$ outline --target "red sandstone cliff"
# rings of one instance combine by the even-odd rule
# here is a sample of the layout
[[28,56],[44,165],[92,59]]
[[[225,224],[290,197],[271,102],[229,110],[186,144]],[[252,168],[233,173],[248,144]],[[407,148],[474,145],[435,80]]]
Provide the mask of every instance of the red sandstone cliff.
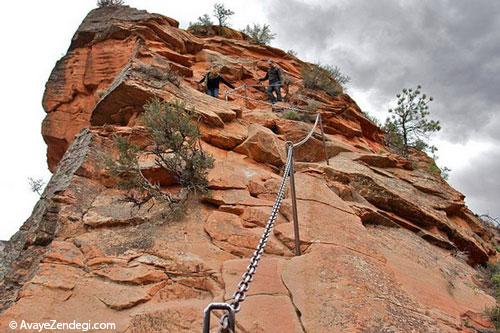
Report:
[[[276,194],[284,153],[285,140],[299,140],[310,130],[310,124],[283,119],[263,103],[216,99],[197,91],[195,83],[213,62],[223,65],[222,74],[237,85],[254,83],[263,73],[268,57],[276,61],[290,80],[288,103],[302,107],[309,98],[317,101],[324,120],[330,166],[326,166],[320,138],[315,137],[297,152],[297,192],[303,256],[293,257],[293,229],[291,225],[291,203],[287,195],[261,266],[237,317],[240,332],[474,332],[469,319],[496,301],[482,290],[473,266],[497,259],[491,235],[464,204],[464,196],[428,170],[429,158],[421,156],[413,163],[392,153],[383,145],[382,132],[366,118],[348,94],[337,98],[302,88],[300,72],[302,61],[278,49],[251,44],[237,33],[229,37],[197,37],[179,28],[176,20],[127,7],[111,7],[91,11],[76,32],[66,55],[58,61],[47,83],[42,105],[47,113],[42,129],[49,167],[54,174],[32,215],[8,243],[2,258],[3,281],[0,292],[3,303],[0,326],[6,332],[10,320],[39,321],[43,319],[116,322],[119,331],[200,332],[203,308],[212,301],[230,298],[260,236]],[[211,195],[190,203],[187,216],[181,221],[162,224],[154,210],[135,207],[120,200],[124,196],[98,163],[99,154],[113,150],[113,134],[127,135],[137,144],[145,146],[144,130],[136,123],[145,102],[155,96],[168,100],[181,99],[196,110],[202,121],[203,147],[217,160],[209,176]],[[167,187],[171,185],[145,157],[142,170]],[[170,67],[183,77],[178,87],[156,73],[165,72]],[[247,93],[255,99],[265,100],[263,88],[251,88]],[[468,262],[461,259],[463,251]]]

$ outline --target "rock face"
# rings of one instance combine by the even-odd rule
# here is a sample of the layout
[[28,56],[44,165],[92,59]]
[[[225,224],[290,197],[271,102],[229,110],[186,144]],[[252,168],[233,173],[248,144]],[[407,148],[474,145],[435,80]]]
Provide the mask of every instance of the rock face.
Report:
[[[474,332],[469,323],[473,321],[485,329],[491,324],[480,317],[484,308],[495,305],[495,299],[482,290],[473,266],[497,261],[493,236],[464,204],[464,197],[431,171],[429,157],[416,153],[412,162],[390,152],[383,144],[383,133],[363,113],[347,94],[333,98],[321,92],[304,89],[300,80],[301,61],[275,48],[251,44],[239,32],[220,37],[215,32],[199,37],[179,28],[176,20],[124,6],[96,9],[89,13],[74,36],[67,54],[57,63],[47,83],[43,103],[47,115],[42,126],[49,168],[54,174],[31,216],[0,252],[2,312],[0,316],[0,330],[8,333],[10,320],[38,322],[51,318],[62,322],[115,322],[119,332],[200,332],[203,308],[210,302],[230,299],[264,228],[278,189],[281,169],[286,159],[285,141],[299,141],[309,132],[311,124],[283,119],[266,104],[263,87],[247,88],[248,102],[235,95],[227,100],[211,98],[196,89],[196,83],[212,63],[222,64],[222,74],[236,85],[255,84],[266,68],[265,61],[272,57],[284,71],[289,84],[286,103],[303,108],[309,98],[318,102],[326,133],[326,151],[318,134],[296,152],[296,180],[302,256],[295,257],[291,202],[288,190],[265,253],[237,318],[238,332]],[[183,101],[199,117],[203,149],[216,159],[209,176],[210,195],[189,201],[187,213],[181,220],[165,223],[155,204],[138,207],[122,199],[126,195],[106,173],[99,161],[103,154],[113,154],[113,135],[123,135],[142,148],[149,146],[144,130],[137,121],[145,102],[152,97]],[[140,163],[145,175],[166,188],[176,186],[169,175],[161,172],[147,155]],[[178,81],[165,73],[178,72]]]

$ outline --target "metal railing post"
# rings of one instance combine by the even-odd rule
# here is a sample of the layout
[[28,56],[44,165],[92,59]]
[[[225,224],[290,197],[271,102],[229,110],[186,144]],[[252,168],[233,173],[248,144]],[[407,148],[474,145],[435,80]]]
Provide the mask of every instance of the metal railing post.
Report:
[[323,126],[321,114],[319,112],[319,121],[322,138],[324,151],[326,164],[329,165],[329,159],[327,154],[326,141]]
[[294,169],[293,142],[287,142],[287,153],[291,155],[291,163],[289,171],[290,183],[290,189],[292,202],[293,222],[294,231],[295,251],[296,256],[301,256],[300,241],[299,226],[297,206],[296,190],[295,186]]

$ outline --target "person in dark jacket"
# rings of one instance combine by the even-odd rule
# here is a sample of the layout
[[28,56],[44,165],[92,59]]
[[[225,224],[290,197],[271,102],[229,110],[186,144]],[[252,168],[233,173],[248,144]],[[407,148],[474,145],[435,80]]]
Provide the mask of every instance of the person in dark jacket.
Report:
[[231,83],[227,81],[221,76],[219,72],[219,68],[214,66],[210,70],[198,83],[200,83],[205,82],[206,88],[206,93],[211,96],[214,97],[218,97],[219,93],[219,88],[221,82],[230,88],[233,89],[235,88]]
[[[267,89],[268,98],[273,105],[276,101],[282,101],[281,91],[281,87],[283,82],[283,78],[281,70],[272,60],[268,60],[269,68],[266,73],[265,77],[258,79],[261,81],[269,80],[269,85]],[[276,93],[276,96],[273,94]]]

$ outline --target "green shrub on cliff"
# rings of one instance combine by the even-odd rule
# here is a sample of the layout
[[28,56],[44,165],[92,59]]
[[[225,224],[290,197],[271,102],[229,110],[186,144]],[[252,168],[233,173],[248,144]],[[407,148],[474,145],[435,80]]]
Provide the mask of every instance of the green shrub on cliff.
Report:
[[[486,267],[478,267],[478,271],[483,274],[483,281],[485,289],[496,298],[497,302],[500,301],[500,263],[494,264],[490,264],[488,263]],[[491,321],[495,326],[497,330],[500,330],[500,307],[497,305],[492,307],[486,308],[484,310],[485,315],[488,316]]]
[[204,15],[199,17],[197,23],[204,26],[208,26],[213,25],[213,23],[210,18],[208,14],[204,14]]
[[229,19],[235,13],[230,9],[226,8],[224,4],[216,3],[213,7],[213,15],[217,21],[218,25],[214,25],[209,15],[205,14],[199,17],[194,23],[190,22],[187,30],[193,34],[202,35],[209,35],[213,34],[215,35],[224,36],[228,35]]
[[[500,330],[500,308],[498,305],[490,308],[485,308],[485,313],[489,318],[494,325],[497,330]],[[496,285],[497,291],[496,289],[497,297],[497,303],[499,299],[500,287],[500,275],[496,275],[493,277],[493,281]]]
[[291,120],[295,120],[297,121],[301,120],[301,118],[299,114],[295,111],[289,110],[287,111],[285,111],[282,116],[285,119]]
[[488,264],[487,268],[486,269],[486,277],[489,285],[488,286],[493,292],[497,299],[500,299],[500,264]]
[[206,33],[209,27],[213,26],[213,23],[208,14],[204,14],[203,16],[198,17],[197,21],[193,23],[191,22],[190,22],[187,30],[195,34],[201,34]]
[[99,8],[106,7],[120,6],[124,5],[124,1],[122,0],[98,0],[97,3],[97,5]]
[[141,171],[139,161],[140,149],[121,136],[115,137],[115,143],[118,149],[119,155],[117,159],[106,159],[106,165],[112,176],[118,179],[119,188],[130,190],[135,189],[140,190],[141,196],[129,195],[126,199],[139,206],[152,199],[161,204],[166,204],[167,209],[164,216],[168,219],[175,219],[184,211],[184,204],[191,194],[205,194],[208,190],[207,174],[209,169],[213,167],[213,158],[202,150],[199,142],[200,134],[197,126],[192,119],[192,112],[188,111],[183,103],[179,102],[169,103],[156,98],[149,101],[144,107],[145,111],[142,118],[144,124],[153,143],[153,149],[148,152],[154,154],[156,165],[163,169],[176,180],[181,187],[180,191],[174,194],[149,181]]
[[498,306],[493,306],[495,307],[487,308],[485,311],[485,313],[489,318],[493,324],[494,324],[497,331],[497,332],[500,331],[500,307]]
[[345,85],[350,82],[350,77],[342,73],[339,68],[328,65],[316,64],[307,64],[302,67],[301,73],[303,78],[303,84],[305,88],[325,91],[329,96],[335,97],[343,93]]
[[290,120],[306,122],[307,123],[314,123],[316,120],[317,114],[321,103],[317,101],[312,99],[308,99],[306,106],[302,109],[289,109],[282,114],[282,118]]
[[155,145],[153,151],[157,159],[157,163],[169,172],[173,174],[181,186],[191,192],[206,193],[208,184],[207,179],[208,170],[213,167],[213,158],[201,149],[200,140],[201,135],[197,126],[191,119],[193,113],[187,110],[184,104],[180,102],[167,103],[158,99],[154,99],[145,104],[145,112],[143,118],[144,124],[148,130]]
[[253,26],[247,25],[246,28],[241,31],[248,36],[252,42],[261,45],[267,45],[275,38],[275,34],[272,33],[269,25],[265,24],[261,26],[261,25],[257,24],[253,24]]

